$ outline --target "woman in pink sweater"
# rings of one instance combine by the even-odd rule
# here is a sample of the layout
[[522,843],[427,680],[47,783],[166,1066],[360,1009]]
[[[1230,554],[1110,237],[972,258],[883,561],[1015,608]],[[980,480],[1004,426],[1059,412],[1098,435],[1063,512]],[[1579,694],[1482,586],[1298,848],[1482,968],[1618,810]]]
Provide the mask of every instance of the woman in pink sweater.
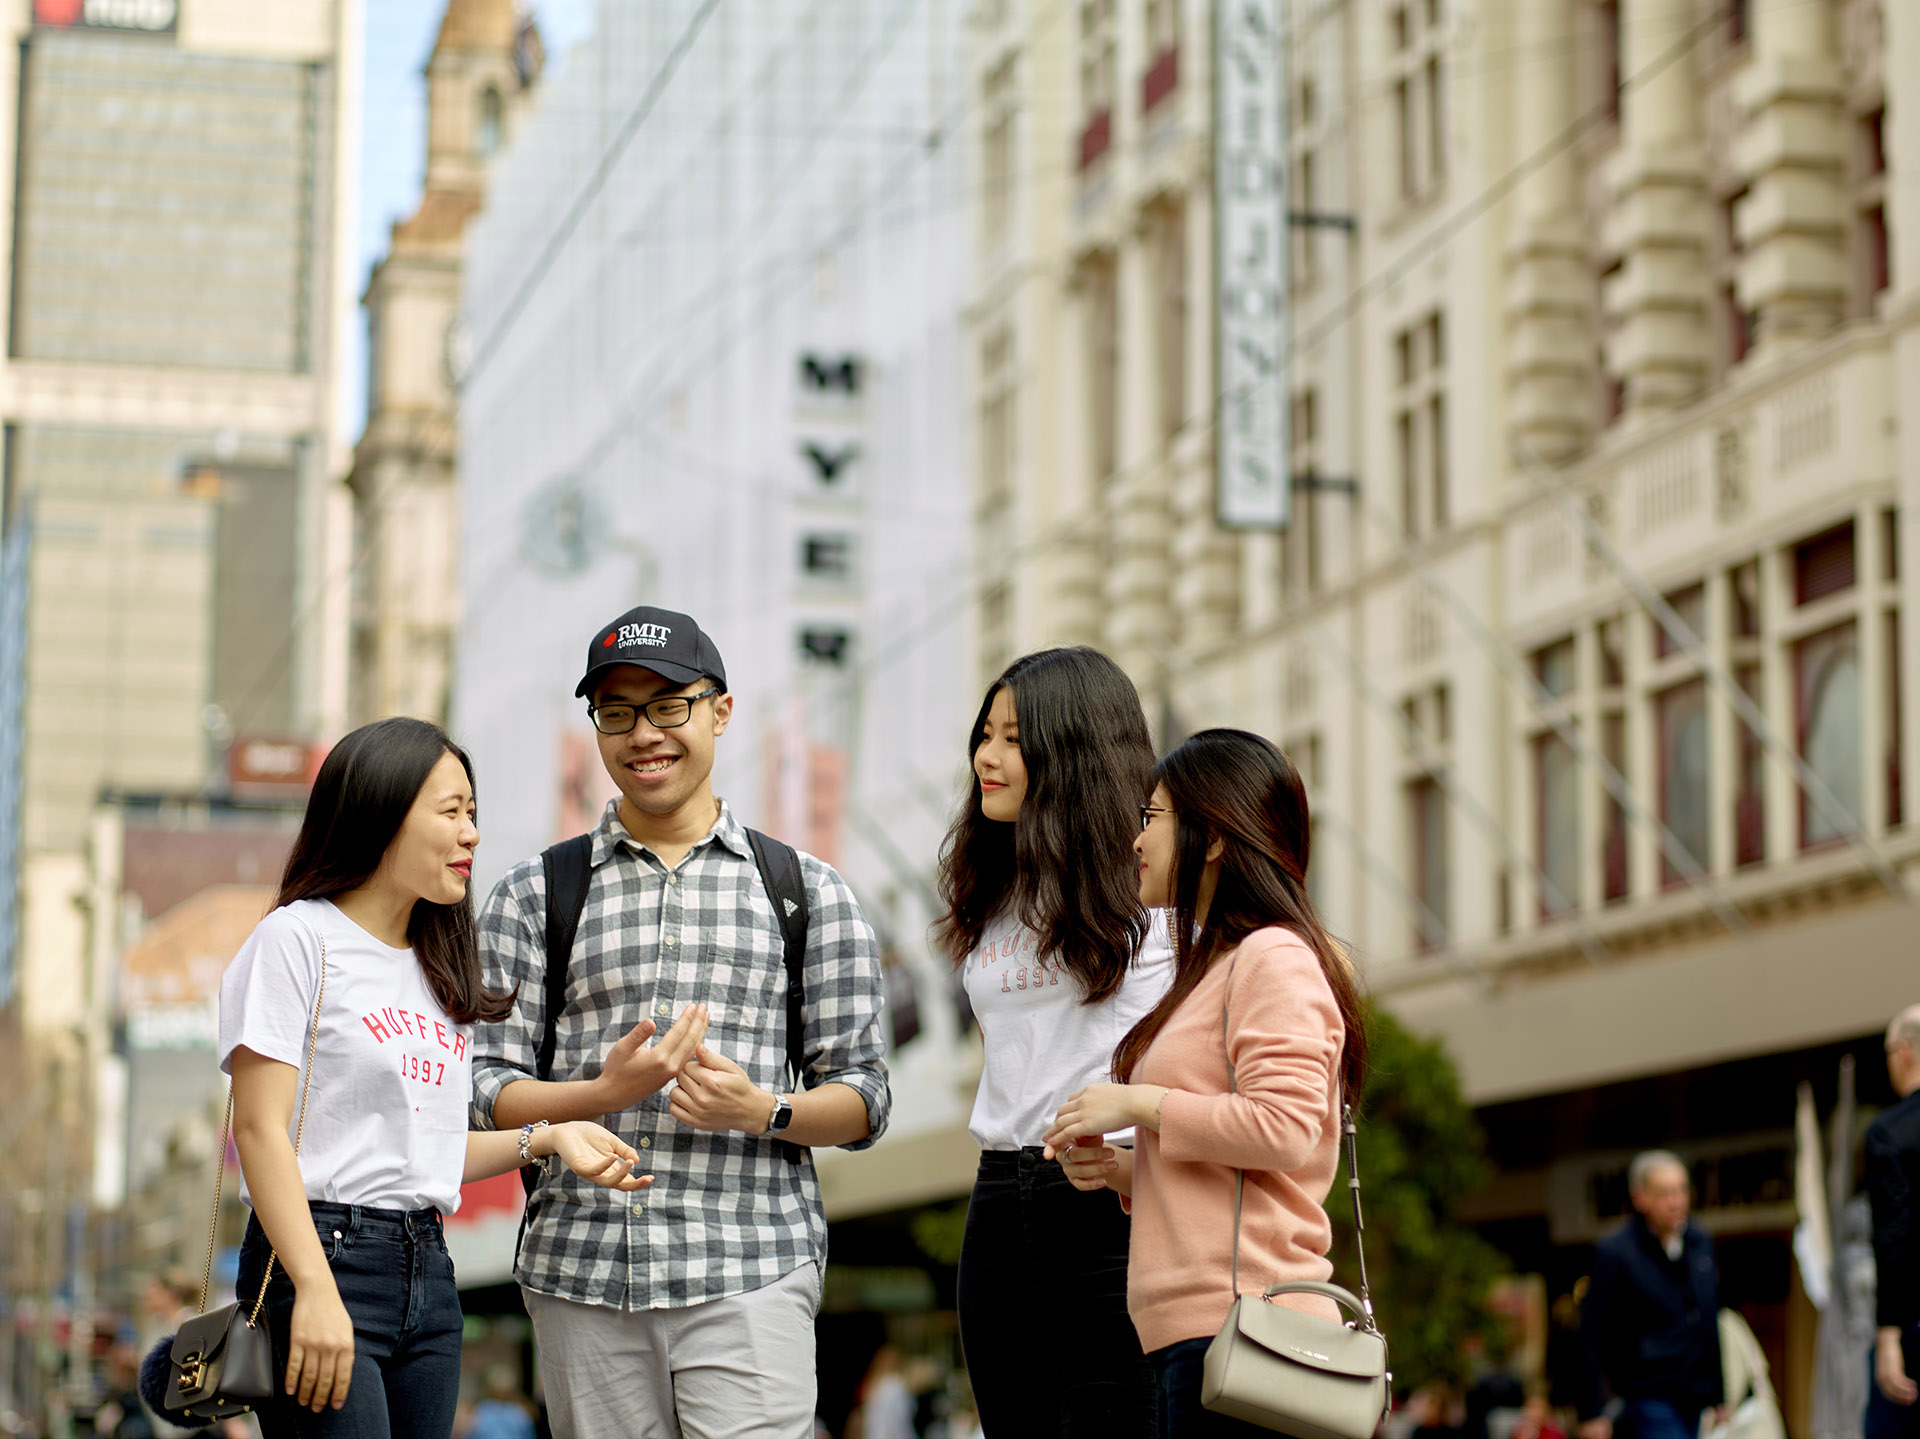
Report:
[[[1321,926],[1305,888],[1310,818],[1301,779],[1281,751],[1267,740],[1244,731],[1217,729],[1198,733],[1160,761],[1136,846],[1143,904],[1171,908],[1176,974],[1164,999],[1120,1042],[1113,1070],[1122,1082],[1088,1084],[1062,1106],[1045,1142],[1078,1188],[1113,1188],[1133,1213],[1127,1307],[1159,1378],[1162,1439],[1265,1432],[1201,1409],[1198,1394],[1205,1351],[1232,1306],[1235,1171],[1245,1171],[1238,1292],[1257,1295],[1277,1280],[1327,1280],[1330,1228],[1323,1205],[1337,1168],[1341,1095],[1360,1091],[1365,1051],[1358,986],[1345,956]],[[1106,1145],[1101,1136],[1135,1126],[1136,1149]],[[1306,1296],[1296,1302],[1337,1322],[1332,1303]]]

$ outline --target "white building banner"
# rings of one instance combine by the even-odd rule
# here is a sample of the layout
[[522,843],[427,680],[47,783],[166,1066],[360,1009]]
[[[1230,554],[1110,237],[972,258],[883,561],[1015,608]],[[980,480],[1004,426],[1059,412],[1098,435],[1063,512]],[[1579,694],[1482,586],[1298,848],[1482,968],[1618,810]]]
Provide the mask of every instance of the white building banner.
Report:
[[1286,88],[1283,41],[1288,0],[1219,0],[1215,7],[1215,125],[1214,188],[1216,235],[1216,505],[1218,522],[1232,529],[1284,529],[1288,521],[1291,486],[1287,357],[1289,334]]

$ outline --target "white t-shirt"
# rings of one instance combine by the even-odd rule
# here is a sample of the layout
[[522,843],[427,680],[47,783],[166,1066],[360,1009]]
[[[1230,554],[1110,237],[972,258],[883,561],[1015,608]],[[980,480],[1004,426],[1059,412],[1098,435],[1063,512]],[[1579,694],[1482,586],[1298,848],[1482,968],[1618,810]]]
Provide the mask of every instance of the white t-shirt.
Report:
[[1080,984],[1061,964],[1038,961],[1036,937],[1008,913],[990,923],[963,970],[964,986],[985,1040],[984,1067],[968,1131],[983,1150],[1011,1150],[1040,1145],[1064,1100],[1084,1085],[1111,1079],[1111,1057],[1120,1040],[1163,996],[1172,980],[1173,956],[1164,912],[1153,910],[1148,935],[1120,990],[1103,1004],[1085,1005]]
[[[314,1082],[299,1159],[308,1200],[405,1210],[432,1207],[449,1214],[458,1208],[468,1131],[472,1027],[456,1025],[433,997],[411,948],[393,949],[374,938],[327,900],[305,900],[274,910],[255,928],[224,975],[219,1006],[220,1069],[230,1074],[232,1052],[238,1045],[297,1068],[304,1088],[309,1035],[325,937],[325,987],[314,1059]],[[300,1094],[297,1089],[288,1137],[298,1126]]]

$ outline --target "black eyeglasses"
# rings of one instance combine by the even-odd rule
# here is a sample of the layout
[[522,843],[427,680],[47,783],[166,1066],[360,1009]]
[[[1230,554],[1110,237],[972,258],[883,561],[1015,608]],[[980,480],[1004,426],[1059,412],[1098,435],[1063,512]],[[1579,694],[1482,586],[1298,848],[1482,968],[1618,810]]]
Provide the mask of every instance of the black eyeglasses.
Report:
[[1157,807],[1147,803],[1142,803],[1138,807],[1141,818],[1141,826],[1143,831],[1150,827],[1154,815],[1161,814],[1173,814],[1172,810],[1165,808]]
[[608,735],[627,734],[635,728],[643,712],[652,728],[667,729],[685,725],[690,720],[693,703],[724,693],[714,686],[692,696],[668,696],[649,701],[642,705],[614,703],[589,707],[589,714],[598,731]]

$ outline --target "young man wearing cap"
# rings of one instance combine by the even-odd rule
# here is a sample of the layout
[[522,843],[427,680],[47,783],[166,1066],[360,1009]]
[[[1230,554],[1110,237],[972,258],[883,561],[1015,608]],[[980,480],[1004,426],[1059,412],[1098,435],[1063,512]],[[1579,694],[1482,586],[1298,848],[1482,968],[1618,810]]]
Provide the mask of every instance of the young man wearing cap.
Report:
[[603,761],[620,790],[592,834],[586,895],[567,965],[566,1001],[553,1020],[551,1079],[536,1078],[547,1011],[547,885],[541,858],[520,863],[496,886],[479,920],[490,984],[519,986],[515,1014],[475,1036],[474,1113],[480,1125],[504,1129],[591,1115],[637,1148],[655,1184],[641,1194],[596,1191],[564,1174],[544,1174],[533,1194],[517,1274],[535,1330],[554,1435],[666,1434],[812,1436],[814,1421],[814,1325],[826,1248],[821,1201],[808,1147],[865,1148],[884,1131],[890,1100],[880,1019],[883,991],[875,939],[843,879],[818,858],[799,856],[805,903],[803,1089],[783,1092],[788,1042],[783,930],[745,829],[711,787],[715,745],[733,710],[719,651],[688,615],[641,606],[596,631],[576,696],[587,698]]

